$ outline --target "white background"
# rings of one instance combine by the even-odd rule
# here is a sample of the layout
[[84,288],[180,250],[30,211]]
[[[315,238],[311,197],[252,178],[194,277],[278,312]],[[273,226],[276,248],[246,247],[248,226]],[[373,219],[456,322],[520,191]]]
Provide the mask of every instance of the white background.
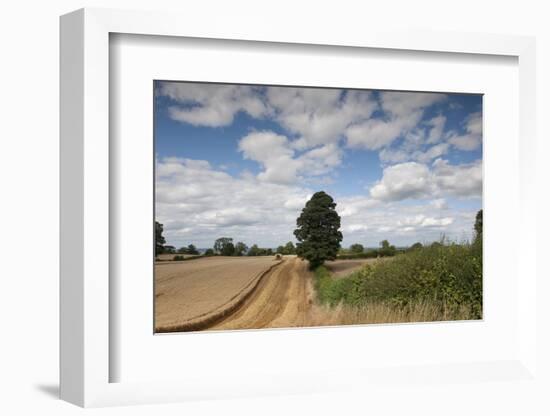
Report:
[[[0,163],[3,197],[0,205],[2,224],[0,315],[2,319],[2,340],[0,344],[0,411],[5,414],[70,414],[83,411],[73,406],[56,400],[58,365],[58,26],[58,15],[83,6],[170,9],[210,16],[213,20],[248,14],[251,24],[261,25],[262,20],[280,21],[282,31],[288,25],[298,25],[307,30],[308,24],[324,24],[329,33],[342,25],[365,25],[386,20],[394,25],[449,30],[538,35],[538,137],[550,137],[546,120],[549,114],[550,48],[549,12],[543,9],[544,2],[464,1],[443,4],[439,1],[333,2],[250,2],[238,1],[224,2],[138,1],[69,1],[53,0],[48,2],[24,1],[4,3],[0,12],[1,64],[0,117]],[[548,404],[534,399],[539,393],[504,383],[478,391],[458,382],[452,389],[440,385],[431,392],[440,390],[441,394],[427,397],[420,389],[410,388],[397,396],[393,386],[374,397],[367,391],[360,395],[343,392],[323,395],[189,403],[185,404],[93,410],[101,414],[240,414],[264,414],[299,413],[336,414],[356,412],[379,414],[491,414],[548,414]],[[540,201],[539,206],[539,249],[542,253],[544,239],[550,231],[544,212],[550,212],[548,204],[548,141],[539,140],[538,156]],[[499,400],[487,400],[488,390]],[[542,304],[540,313],[548,313],[548,306]],[[539,266],[550,276],[547,266],[541,262]],[[548,331],[543,344],[548,352]],[[541,356],[542,365],[548,365],[547,357]],[[548,291],[548,282],[538,289]]]

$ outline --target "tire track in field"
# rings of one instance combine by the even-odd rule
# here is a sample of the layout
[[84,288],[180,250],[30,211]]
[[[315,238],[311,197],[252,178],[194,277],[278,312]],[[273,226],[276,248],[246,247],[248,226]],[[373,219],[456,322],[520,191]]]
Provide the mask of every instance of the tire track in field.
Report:
[[283,264],[264,276],[252,295],[248,298],[238,310],[220,322],[208,328],[210,330],[233,329],[245,329],[274,328],[304,326],[309,325],[311,306],[311,292],[308,288],[310,284],[311,275],[307,268],[307,263],[297,258],[287,259]]

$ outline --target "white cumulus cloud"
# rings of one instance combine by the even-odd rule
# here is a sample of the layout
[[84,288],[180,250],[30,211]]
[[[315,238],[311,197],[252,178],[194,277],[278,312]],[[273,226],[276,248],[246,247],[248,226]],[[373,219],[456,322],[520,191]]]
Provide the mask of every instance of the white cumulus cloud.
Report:
[[482,165],[480,160],[470,164],[451,165],[447,160],[436,159],[431,166],[416,162],[406,162],[390,166],[384,169],[382,177],[370,190],[370,197],[383,201],[396,201],[408,199],[422,199],[447,195],[462,197],[481,197],[482,185]]
[[310,176],[317,176],[327,174],[341,163],[342,152],[336,144],[332,143],[321,146],[299,154],[293,148],[288,138],[270,131],[250,132],[239,141],[239,149],[243,154],[244,158],[256,161],[262,166],[263,171],[258,175],[258,179],[267,182],[289,184],[295,182],[301,174],[306,173]]
[[423,198],[434,193],[433,183],[430,171],[426,165],[415,162],[407,162],[400,164],[394,165],[384,169],[382,179],[370,189],[370,195],[375,199],[386,201]]
[[170,97],[181,105],[174,105],[169,108],[171,118],[197,126],[217,127],[231,125],[236,113],[243,111],[256,118],[265,116],[270,110],[262,98],[262,88],[258,87],[235,85],[205,84],[174,82],[164,82],[160,84],[158,93]]
[[[377,150],[389,146],[396,140],[401,137],[414,133],[424,114],[425,109],[435,104],[443,101],[447,99],[447,95],[443,94],[427,93],[387,92],[382,92],[380,96],[381,107],[384,112],[384,118],[372,118],[361,123],[349,127],[346,132],[348,146],[355,148],[363,148],[371,150]],[[441,120],[433,122],[432,130],[440,128]]]
[[309,88],[284,88],[270,87],[267,91],[267,96],[269,103],[275,112],[275,119],[290,132],[298,137],[295,145],[299,148],[309,148],[321,145],[338,142],[342,137],[347,127],[355,123],[368,119],[377,108],[379,104],[372,98],[372,94],[368,91],[349,90],[345,92],[337,89]]

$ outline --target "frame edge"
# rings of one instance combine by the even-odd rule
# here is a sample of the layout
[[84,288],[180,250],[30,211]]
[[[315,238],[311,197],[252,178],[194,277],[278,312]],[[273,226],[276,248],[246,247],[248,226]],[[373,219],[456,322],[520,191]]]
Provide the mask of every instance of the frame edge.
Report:
[[60,277],[60,398],[69,402],[80,406],[84,406],[84,235],[84,110],[84,12],[82,9],[60,17],[60,147],[59,151],[60,161]]

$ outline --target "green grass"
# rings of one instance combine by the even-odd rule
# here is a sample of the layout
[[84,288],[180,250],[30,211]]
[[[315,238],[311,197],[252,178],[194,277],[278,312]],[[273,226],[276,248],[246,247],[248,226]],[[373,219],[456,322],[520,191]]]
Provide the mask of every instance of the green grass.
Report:
[[333,307],[339,304],[360,308],[364,308],[370,305],[380,305],[397,310],[412,310],[411,306],[420,304],[429,305],[432,310],[436,310],[443,319],[480,319],[482,315],[482,256],[480,244],[451,244],[426,247],[401,254],[388,261],[366,266],[360,270],[344,278],[333,279],[327,269],[322,266],[315,270],[315,286],[319,302]]

